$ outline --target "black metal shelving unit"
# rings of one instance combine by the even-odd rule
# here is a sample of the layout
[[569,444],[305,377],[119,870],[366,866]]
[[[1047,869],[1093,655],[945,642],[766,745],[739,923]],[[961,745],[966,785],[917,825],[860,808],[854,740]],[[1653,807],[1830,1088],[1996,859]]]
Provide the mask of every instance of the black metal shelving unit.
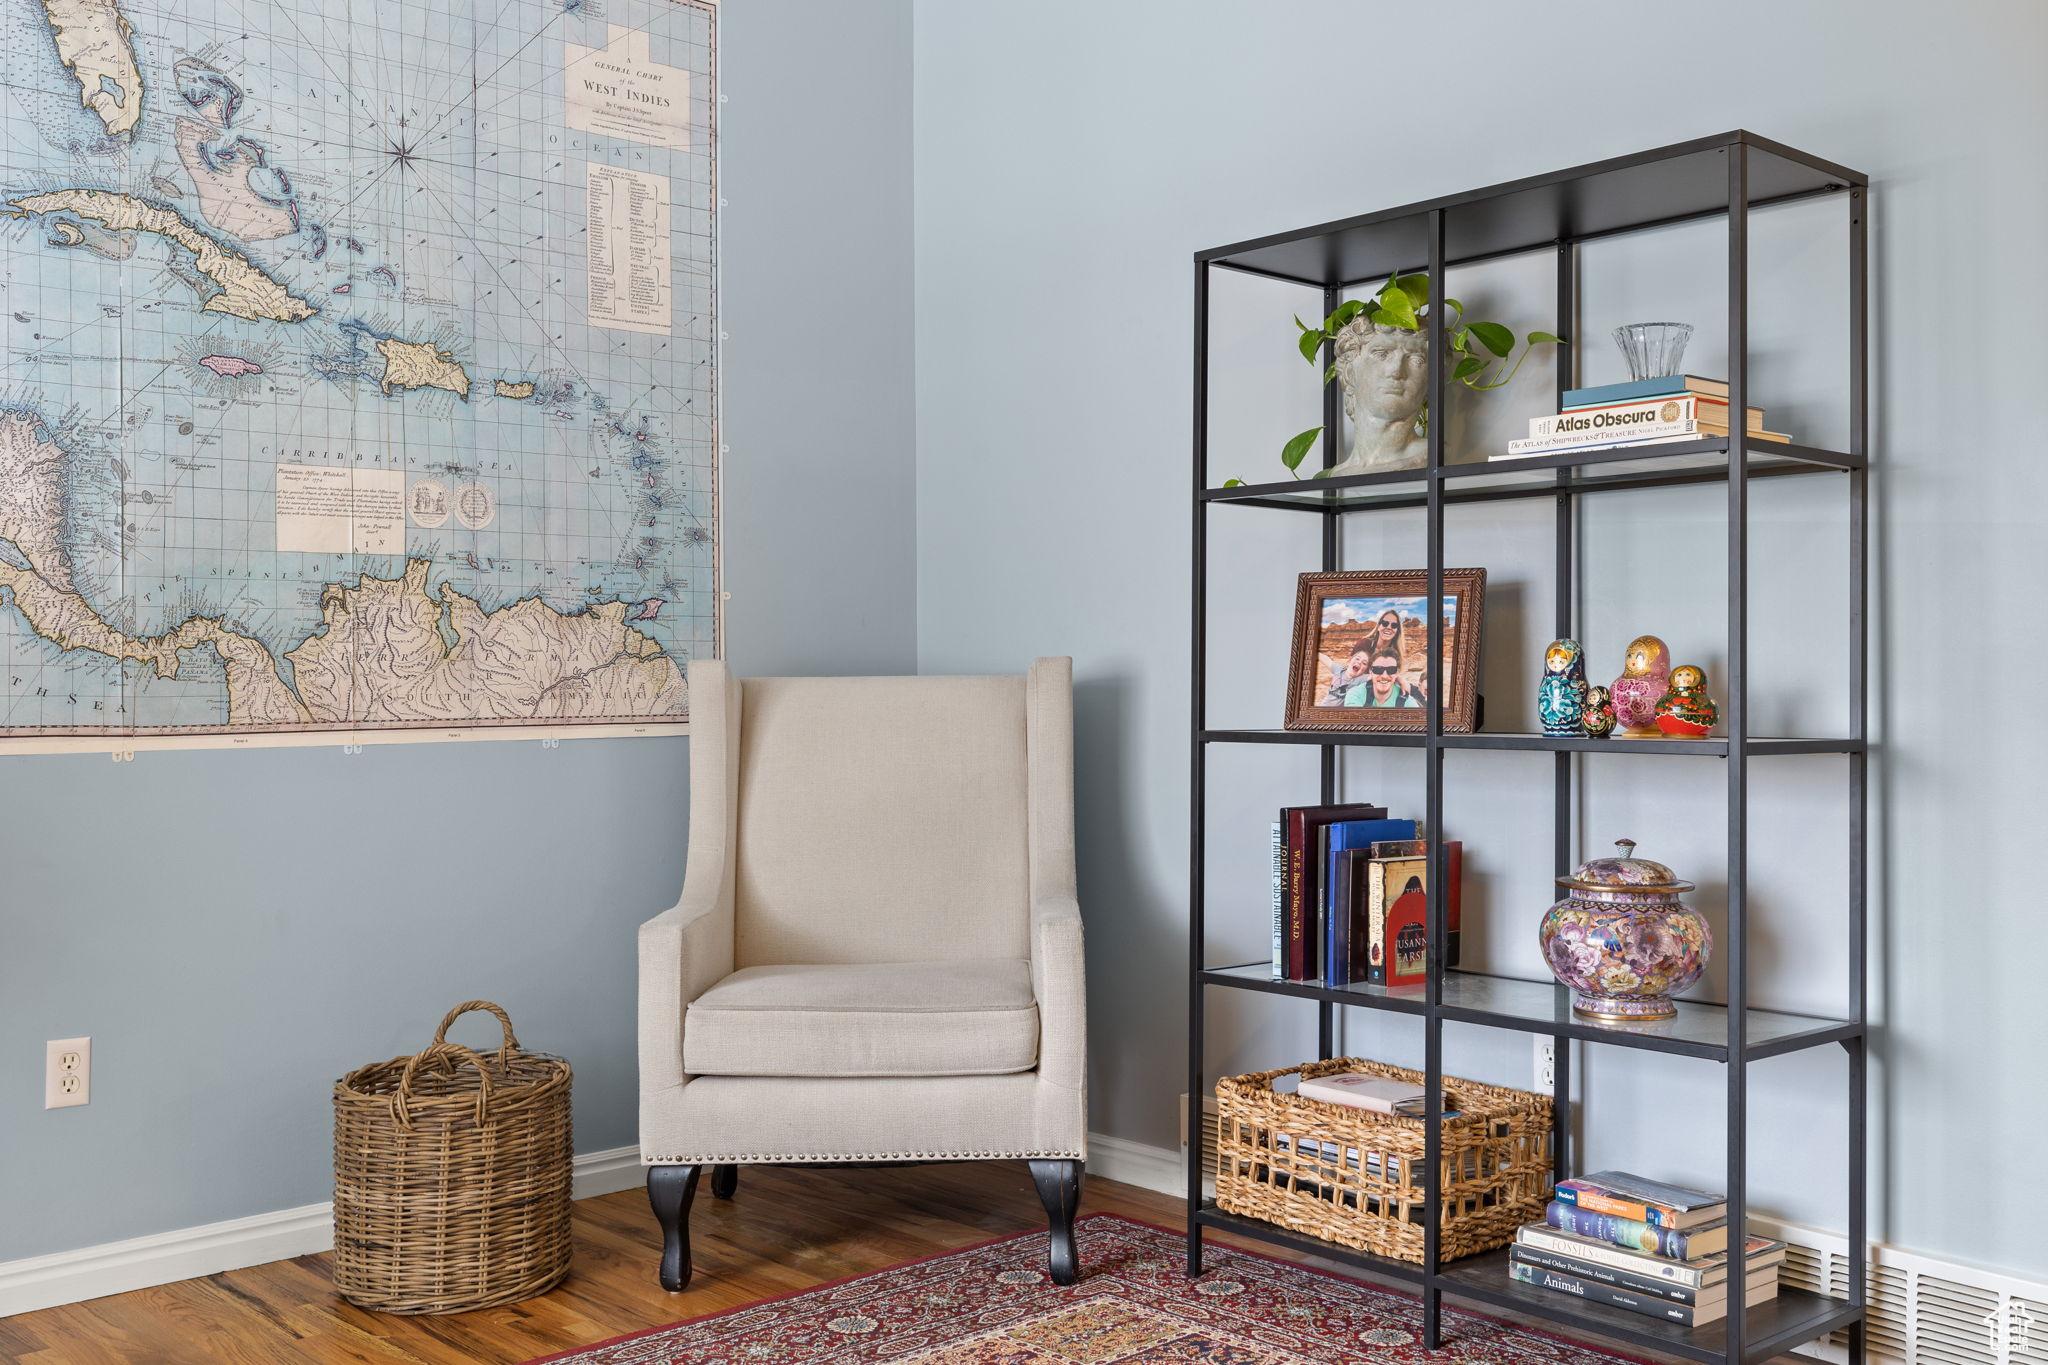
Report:
[[[1336,1007],[1357,1006],[1420,1015],[1425,1027],[1428,1216],[1423,1264],[1390,1261],[1222,1211],[1204,1199],[1204,1162],[1189,1161],[1189,1274],[1200,1274],[1203,1229],[1218,1228],[1404,1281],[1420,1289],[1425,1344],[1440,1346],[1443,1294],[1516,1311],[1594,1336],[1707,1362],[1753,1362],[1843,1330],[1852,1365],[1863,1365],[1866,1260],[1867,407],[1868,403],[1867,176],[1743,130],[1200,252],[1194,259],[1191,825],[1189,1130],[1202,1133],[1206,992],[1235,988],[1317,1002],[1321,1056],[1332,1056]],[[1424,267],[1441,290],[1447,268],[1535,251],[1555,253],[1558,331],[1576,341],[1577,247],[1590,239],[1693,220],[1726,218],[1729,412],[1748,410],[1748,215],[1753,208],[1826,196],[1844,200],[1848,317],[1848,449],[1835,451],[1772,443],[1753,449],[1738,421],[1727,438],[1559,455],[1499,464],[1445,464],[1442,422],[1430,423],[1428,467],[1391,473],[1223,488],[1210,487],[1207,451],[1210,276],[1214,270],[1241,271],[1322,290],[1325,313],[1350,289]],[[1680,1002],[1678,1019],[1651,1027],[1602,1025],[1575,1016],[1562,986],[1444,968],[1441,843],[1428,888],[1429,970],[1423,991],[1272,980],[1269,964],[1215,965],[1206,960],[1206,751],[1215,744],[1316,745],[1321,752],[1320,800],[1337,800],[1336,752],[1345,745],[1423,749],[1426,829],[1442,829],[1444,754],[1462,748],[1553,752],[1553,871],[1564,876],[1575,864],[1572,814],[1581,753],[1687,755],[1721,760],[1727,773],[1727,926],[1716,952],[1727,968],[1727,1004]],[[1726,484],[1728,641],[1721,737],[1651,744],[1496,733],[1445,734],[1435,707],[1418,734],[1208,729],[1206,719],[1208,537],[1212,510],[1241,506],[1321,517],[1321,570],[1338,569],[1341,519],[1351,514],[1421,508],[1427,520],[1429,696],[1440,697],[1445,508],[1467,501],[1553,499],[1557,637],[1576,637],[1575,539],[1579,500],[1608,490]],[[1439,1261],[1442,1042],[1446,1020],[1708,1059],[1726,1068],[1728,1218],[1745,1226],[1748,1065],[1775,1056],[1835,1043],[1847,1052],[1849,1281],[1845,1298],[1782,1288],[1776,1300],[1750,1309],[1733,1294],[1725,1320],[1697,1330],[1522,1285],[1510,1279],[1505,1251]],[[1847,734],[1831,738],[1753,735],[1747,697],[1749,484],[1756,478],[1838,476],[1848,504],[1850,601]],[[1848,1008],[1842,1019],[1749,1008],[1747,882],[1750,764],[1780,755],[1842,755],[1847,785]],[[1555,1077],[1555,1174],[1571,1174],[1570,1048],[1559,1047]],[[1430,327],[1430,411],[1444,412],[1446,338]],[[1341,415],[1334,386],[1325,392],[1323,467],[1337,463]],[[1575,386],[1576,351],[1560,347],[1558,390]],[[1729,1282],[1743,1280],[1738,1237]]]

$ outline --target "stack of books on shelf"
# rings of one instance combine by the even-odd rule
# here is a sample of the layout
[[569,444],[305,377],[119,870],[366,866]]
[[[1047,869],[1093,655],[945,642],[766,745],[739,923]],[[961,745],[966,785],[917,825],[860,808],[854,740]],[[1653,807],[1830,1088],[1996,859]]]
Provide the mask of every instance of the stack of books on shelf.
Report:
[[[1417,821],[1388,818],[1384,807],[1361,804],[1286,807],[1272,827],[1272,978],[1337,987],[1354,984],[1417,986],[1425,984],[1427,957],[1426,890],[1430,857]],[[1462,843],[1445,843],[1446,967],[1455,967],[1459,960]]]
[[[1645,1179],[1627,1172],[1606,1171],[1559,1183],[1543,1222],[1522,1227],[1510,1252],[1511,1274],[1516,1281],[1696,1328],[1727,1316],[1729,1232],[1725,1197]],[[1745,1305],[1753,1307],[1776,1297],[1785,1243],[1751,1235],[1745,1248]]]
[[[1660,444],[1729,435],[1727,381],[1688,375],[1676,375],[1566,391],[1559,414],[1530,419],[1529,437],[1509,441],[1507,451],[1490,456],[1491,460],[1508,460],[1613,447]],[[1754,441],[1788,442],[1789,434],[1764,429],[1762,408],[1747,408],[1747,436]]]

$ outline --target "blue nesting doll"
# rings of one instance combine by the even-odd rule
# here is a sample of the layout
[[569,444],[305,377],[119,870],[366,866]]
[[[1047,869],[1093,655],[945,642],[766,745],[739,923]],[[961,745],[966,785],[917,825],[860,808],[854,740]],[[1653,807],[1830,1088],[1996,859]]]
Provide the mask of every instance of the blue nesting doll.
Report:
[[1575,640],[1561,639],[1552,641],[1546,652],[1544,674],[1539,688],[1538,709],[1545,735],[1552,737],[1582,737],[1587,689],[1582,646]]

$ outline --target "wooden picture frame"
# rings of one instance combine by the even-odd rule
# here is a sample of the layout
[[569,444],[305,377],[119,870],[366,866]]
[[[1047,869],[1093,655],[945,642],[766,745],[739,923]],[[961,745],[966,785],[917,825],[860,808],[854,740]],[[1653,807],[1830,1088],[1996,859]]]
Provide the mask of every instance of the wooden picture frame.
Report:
[[[1284,728],[1373,732],[1419,732],[1425,729],[1427,571],[1421,569],[1303,573],[1299,578]],[[1444,733],[1472,733],[1476,723],[1478,676],[1486,571],[1480,567],[1443,571],[1443,589],[1446,600],[1443,675],[1446,679],[1442,728]],[[1388,654],[1400,660],[1398,670],[1387,663]]]

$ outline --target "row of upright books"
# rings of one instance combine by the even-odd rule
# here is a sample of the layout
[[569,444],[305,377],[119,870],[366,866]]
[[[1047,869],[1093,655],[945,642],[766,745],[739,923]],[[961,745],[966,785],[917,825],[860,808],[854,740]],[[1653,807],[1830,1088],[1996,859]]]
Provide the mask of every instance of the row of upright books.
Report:
[[[1358,804],[1285,807],[1272,827],[1272,979],[1312,982],[1334,987],[1355,984],[1417,986],[1426,981],[1428,940],[1427,923],[1428,845],[1416,820],[1388,818],[1384,807]],[[1457,966],[1459,955],[1462,844],[1452,840],[1445,844],[1446,967]]]
[[[1490,456],[1494,461],[1611,447],[1660,444],[1729,435],[1729,387],[1726,381],[1687,375],[1675,375],[1566,391],[1558,414],[1531,418],[1528,437],[1509,441],[1507,450]],[[1752,440],[1787,442],[1790,435],[1764,428],[1762,407],[1747,407],[1746,434]]]
[[[1606,1171],[1558,1183],[1544,1221],[1522,1227],[1510,1252],[1511,1276],[1524,1283],[1695,1328],[1727,1316],[1730,1236],[1725,1196],[1654,1181],[1624,1171]],[[1768,1238],[1748,1236],[1744,1264],[1744,1303],[1751,1308],[1774,1298],[1787,1245]]]

